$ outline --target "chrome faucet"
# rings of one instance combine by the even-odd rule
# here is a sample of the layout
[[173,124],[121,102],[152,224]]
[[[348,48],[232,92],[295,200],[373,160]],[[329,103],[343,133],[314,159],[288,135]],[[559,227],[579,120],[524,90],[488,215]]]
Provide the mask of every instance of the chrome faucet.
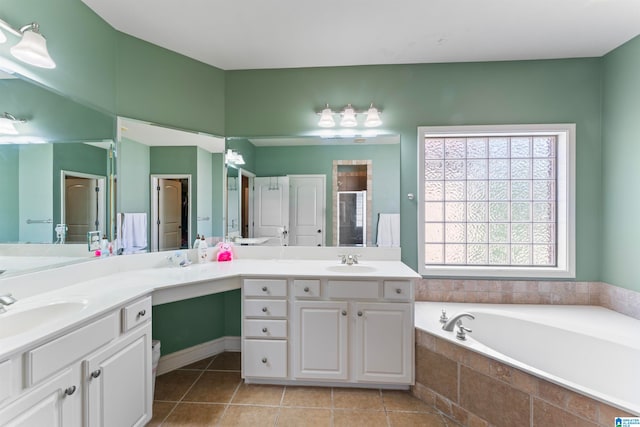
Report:
[[[472,319],[476,319],[471,313],[463,312],[451,317],[443,324],[442,329],[446,331],[453,331],[454,327],[459,326],[457,327],[462,327],[462,318],[467,317]],[[467,332],[471,332],[469,329]]]
[[345,264],[349,265],[358,264],[358,259],[359,255],[349,254],[345,254],[347,255],[338,255],[339,258],[341,258],[341,264]]
[[4,313],[6,311],[5,306],[9,306],[17,301],[11,294],[6,294],[4,295],[0,295],[0,313]]

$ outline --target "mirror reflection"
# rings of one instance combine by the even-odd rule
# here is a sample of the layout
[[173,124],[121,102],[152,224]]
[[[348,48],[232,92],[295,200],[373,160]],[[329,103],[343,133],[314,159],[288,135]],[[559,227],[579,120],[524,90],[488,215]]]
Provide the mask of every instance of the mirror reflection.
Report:
[[[300,137],[296,138],[227,138],[227,148],[242,154],[245,164],[240,168],[227,164],[227,189],[228,193],[226,237],[242,245],[344,246],[399,246],[399,239],[388,238],[393,234],[399,236],[399,221],[386,222],[388,216],[399,217],[400,159],[399,135],[385,135],[367,137],[341,138]],[[358,194],[353,198],[350,193]]]

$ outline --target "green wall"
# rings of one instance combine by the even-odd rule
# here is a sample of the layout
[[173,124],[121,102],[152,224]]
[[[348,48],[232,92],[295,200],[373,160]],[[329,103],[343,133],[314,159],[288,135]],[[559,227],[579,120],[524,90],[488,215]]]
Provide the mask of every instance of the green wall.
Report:
[[[0,218],[3,218],[0,222],[0,241],[5,242],[18,242],[19,238],[19,229],[18,225],[19,219],[19,157],[20,150],[18,145],[0,145],[0,183],[0,198],[3,202],[0,205]],[[5,201],[16,201],[13,203]]]
[[406,198],[407,193],[417,193],[417,126],[424,125],[501,124],[524,123],[577,123],[577,280],[599,280],[600,274],[601,198],[601,58],[586,59],[477,63],[431,64],[264,70],[228,71],[226,78],[226,131],[229,136],[266,136],[303,135],[318,132],[316,112],[327,102],[336,109],[349,103],[363,109],[372,102],[383,110],[383,131],[401,134],[400,182],[402,261],[417,269],[417,201]]
[[602,280],[608,283],[640,292],[640,266],[638,262],[640,258],[640,220],[638,216],[640,209],[640,168],[639,164],[640,154],[640,37],[637,37],[604,57],[603,103],[603,187]]

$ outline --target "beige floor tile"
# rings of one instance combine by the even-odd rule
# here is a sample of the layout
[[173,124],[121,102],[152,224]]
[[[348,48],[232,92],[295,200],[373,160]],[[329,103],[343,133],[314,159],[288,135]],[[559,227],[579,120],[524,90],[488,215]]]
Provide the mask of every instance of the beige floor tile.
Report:
[[163,424],[162,427],[185,427],[212,426],[219,420],[225,409],[225,405],[217,404],[187,403],[179,403]]
[[376,410],[380,411],[384,410],[382,399],[379,390],[359,389],[349,389],[333,388],[333,404],[334,408],[353,409],[357,409]]
[[331,388],[327,387],[305,387],[287,386],[286,388],[282,405],[288,407],[313,407],[330,408],[332,407]]
[[183,400],[187,402],[229,403],[236,389],[241,381],[240,372],[220,372],[204,371],[201,376],[184,398]]
[[241,371],[241,352],[225,352],[216,356],[211,364],[206,368],[209,370]]
[[229,405],[219,424],[220,426],[255,427],[267,426],[272,427],[275,423],[279,408],[275,407],[243,406],[245,405],[239,406]]
[[161,402],[153,401],[153,416],[151,420],[147,423],[146,427],[155,427],[160,426],[162,422],[177,404],[178,403],[172,402]]
[[232,401],[233,404],[271,405],[279,406],[281,402],[284,389],[284,386],[252,384],[247,384],[243,383],[238,390]]
[[337,409],[333,411],[333,423],[334,427],[360,427],[358,426],[367,427],[386,427],[388,426],[386,414],[384,411],[352,410],[341,410]]
[[388,390],[383,390],[382,395],[383,401],[386,409],[390,411],[403,411],[426,412],[435,412],[435,409],[431,406],[413,396],[408,392],[404,391]]
[[176,370],[157,377],[155,386],[154,399],[162,401],[179,401],[196,380],[202,373],[198,371]]
[[277,422],[277,427],[310,427],[331,426],[332,422],[332,414],[330,409],[319,409],[297,408],[281,408],[280,411]]
[[388,415],[391,427],[407,427],[411,426],[422,427],[447,427],[447,424],[444,418],[440,414],[434,413],[422,413],[400,412],[389,412]]
[[213,357],[206,358],[180,368],[181,369],[189,369],[200,370],[204,370],[208,367],[212,360],[214,360],[215,356],[211,356]]

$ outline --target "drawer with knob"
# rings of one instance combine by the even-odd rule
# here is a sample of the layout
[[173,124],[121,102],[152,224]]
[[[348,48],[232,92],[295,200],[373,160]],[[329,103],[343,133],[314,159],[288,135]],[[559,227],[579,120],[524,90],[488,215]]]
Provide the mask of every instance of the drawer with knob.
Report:
[[129,304],[122,309],[122,332],[126,332],[139,325],[151,319],[152,309],[152,297],[146,297],[142,299]]
[[244,279],[244,295],[248,297],[287,297],[287,282],[283,279]]
[[260,299],[258,300],[244,300],[244,317],[287,317],[287,300],[274,300]]
[[310,279],[312,280],[293,280],[293,291],[294,297],[299,298],[316,298],[320,297],[320,280]]
[[244,336],[248,338],[287,338],[287,320],[248,319],[244,321]]
[[287,340],[274,340],[246,339],[244,342],[243,365],[244,377],[279,378],[286,378],[287,374]]
[[412,299],[412,291],[411,282],[407,281],[384,281],[384,289],[383,293],[385,299],[394,300],[402,300],[404,301]]

